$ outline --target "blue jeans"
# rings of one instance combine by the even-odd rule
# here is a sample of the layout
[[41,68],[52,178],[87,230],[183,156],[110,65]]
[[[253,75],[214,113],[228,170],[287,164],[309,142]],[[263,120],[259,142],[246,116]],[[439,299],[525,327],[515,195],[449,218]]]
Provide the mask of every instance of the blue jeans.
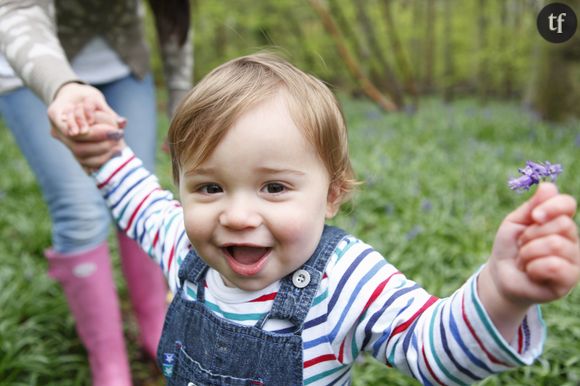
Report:
[[[0,95],[0,114],[11,131],[20,149],[27,160],[41,187],[52,221],[52,247],[56,252],[64,254],[74,254],[92,249],[107,239],[110,225],[110,214],[92,179],[87,176],[67,148],[60,142],[50,136],[50,126],[47,114],[47,106],[27,88],[21,88]],[[150,74],[141,81],[130,75],[113,82],[96,86],[104,95],[110,106],[120,115],[126,118],[125,139],[149,170],[153,171],[155,161],[156,141],[156,109],[154,83]]]

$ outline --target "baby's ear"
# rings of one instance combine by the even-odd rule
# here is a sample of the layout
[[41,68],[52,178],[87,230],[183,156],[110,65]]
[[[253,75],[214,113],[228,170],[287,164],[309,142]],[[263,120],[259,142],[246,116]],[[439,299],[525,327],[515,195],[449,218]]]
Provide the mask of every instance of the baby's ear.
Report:
[[330,185],[328,192],[327,199],[326,218],[331,218],[335,216],[339,210],[343,195],[342,189],[335,183]]

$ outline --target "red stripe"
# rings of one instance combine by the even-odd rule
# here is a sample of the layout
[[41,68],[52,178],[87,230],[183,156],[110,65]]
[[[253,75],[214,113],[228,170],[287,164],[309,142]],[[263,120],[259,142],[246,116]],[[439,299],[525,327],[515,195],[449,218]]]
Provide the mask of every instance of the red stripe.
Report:
[[422,346],[422,349],[421,349],[425,364],[429,372],[434,380],[439,384],[445,386],[445,384],[436,376],[429,363],[426,356],[424,346]]
[[[384,288],[394,275],[401,274],[400,272],[394,272],[386,279],[377,286],[373,292],[365,305],[361,311],[361,316],[370,306],[382,292]],[[343,363],[343,356],[344,352],[343,351],[346,339],[346,337],[341,344],[338,358],[339,362]]]
[[481,341],[477,335],[473,327],[467,318],[465,310],[465,304],[464,302],[465,298],[465,294],[463,294],[461,302],[462,312],[462,317],[468,329],[480,347],[486,355],[490,361],[494,363],[509,367],[508,365],[502,362],[496,358],[486,349]]
[[251,302],[260,302],[273,300],[277,294],[277,292],[273,292],[273,293],[263,295],[257,298],[250,301]]
[[340,346],[338,360],[340,363],[344,363],[343,358],[344,360],[344,344],[345,346],[346,339],[343,339],[343,340]]
[[518,329],[518,353],[521,354],[523,350],[523,336],[522,327],[521,327],[519,328]]
[[155,235],[153,242],[153,247],[156,247],[157,241],[158,243],[161,228],[158,228],[158,229]]
[[325,354],[304,362],[304,368],[307,368],[322,362],[336,360],[336,356],[333,354]]
[[174,255],[175,245],[173,245],[171,250],[170,253],[170,254],[167,267],[167,272],[171,271],[170,270],[170,269]]
[[138,212],[141,207],[149,197],[150,195],[156,191],[160,190],[159,187],[156,187],[145,196],[132,213],[127,225],[124,229],[126,233],[130,228]]
[[392,274],[386,279],[378,285],[371,295],[371,296],[363,308],[361,314],[365,312],[368,308],[380,294],[386,285],[391,279],[394,276],[398,274],[402,274],[399,272],[395,272]]
[[396,335],[406,330],[415,320],[421,314],[434,303],[438,300],[438,298],[434,296],[430,296],[430,297],[426,303],[409,319],[405,322],[399,325],[394,329],[392,335],[391,333],[391,337]]
[[135,158],[135,155],[132,155],[131,157],[122,164],[116,169],[113,172],[105,181],[97,185],[98,189],[100,189],[103,187],[121,170],[131,161]]

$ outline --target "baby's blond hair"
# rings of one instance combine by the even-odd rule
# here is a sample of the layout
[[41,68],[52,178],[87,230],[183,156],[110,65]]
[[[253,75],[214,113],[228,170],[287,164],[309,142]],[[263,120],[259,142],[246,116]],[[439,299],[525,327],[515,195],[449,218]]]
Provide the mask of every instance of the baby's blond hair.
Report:
[[281,91],[285,92],[289,110],[292,118],[297,126],[302,129],[306,138],[314,147],[329,173],[331,186],[338,195],[340,202],[346,200],[356,183],[349,157],[347,132],[341,109],[334,95],[325,84],[315,77],[304,72],[277,56],[269,53],[262,53],[238,58],[225,63],[213,70],[200,81],[184,99],[177,111],[169,129],[168,138],[171,154],[174,180],[178,185],[180,170],[185,166],[191,171],[207,160],[229,129],[240,116],[254,106]]

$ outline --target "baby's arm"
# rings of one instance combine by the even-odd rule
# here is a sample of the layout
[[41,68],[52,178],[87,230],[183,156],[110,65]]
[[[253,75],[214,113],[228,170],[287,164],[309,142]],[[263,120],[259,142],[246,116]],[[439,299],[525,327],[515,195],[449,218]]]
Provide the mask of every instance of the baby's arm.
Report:
[[113,219],[121,230],[134,240],[159,264],[167,278],[170,289],[175,292],[180,283],[177,276],[179,265],[189,250],[189,243],[184,230],[182,210],[178,201],[174,200],[171,192],[165,190],[160,186],[156,177],[145,169],[140,161],[122,139],[122,131],[115,123],[115,116],[96,111],[95,116],[95,124],[91,126],[88,133],[72,136],[56,135],[73,153],[86,170],[95,172],[91,175],[111,212]]
[[580,251],[577,227],[573,219],[577,207],[575,199],[568,195],[559,194],[556,186],[550,183],[542,183],[532,198],[506,217],[498,230],[489,262],[480,273],[477,287],[480,298],[487,312],[497,328],[507,341],[511,341],[530,306],[556,300],[563,297],[576,286],[580,277]]

